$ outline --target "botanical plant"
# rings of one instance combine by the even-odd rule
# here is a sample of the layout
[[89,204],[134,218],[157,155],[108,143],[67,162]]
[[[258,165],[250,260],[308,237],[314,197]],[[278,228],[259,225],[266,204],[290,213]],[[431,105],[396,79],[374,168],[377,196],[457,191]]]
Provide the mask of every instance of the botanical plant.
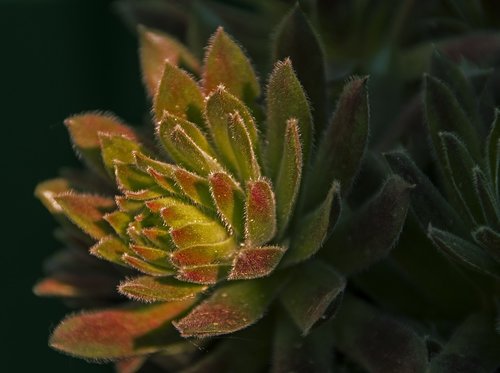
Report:
[[[366,77],[344,78],[342,90],[334,89],[328,84],[322,43],[298,6],[279,23],[273,43],[273,66],[264,93],[250,61],[235,41],[220,27],[211,38],[202,64],[183,43],[157,30],[139,26],[140,54],[144,85],[152,104],[151,116],[142,127],[130,127],[111,114],[94,112],[72,116],[65,121],[76,151],[87,169],[63,171],[59,178],[40,183],[35,193],[61,224],[55,234],[66,247],[46,262],[47,277],[35,285],[37,295],[62,297],[70,306],[88,310],[66,317],[53,332],[49,345],[65,353],[96,361],[113,361],[118,372],[154,371],[209,372],[328,372],[332,371],[415,372],[494,371],[500,364],[500,336],[493,326],[498,296],[498,115],[487,138],[480,124],[489,116],[478,110],[496,101],[484,93],[478,106],[474,86],[486,72],[465,64],[465,71],[435,52],[430,76],[425,77],[425,111],[446,194],[450,193],[449,204],[403,151],[385,154],[391,170],[368,147],[370,112]],[[413,214],[438,249],[464,265],[463,271],[437,256],[428,261],[428,244],[410,220],[400,238],[411,200]],[[258,2],[262,6],[279,9],[278,2]],[[485,137],[486,159],[480,154]],[[307,61],[300,58],[308,50]]]

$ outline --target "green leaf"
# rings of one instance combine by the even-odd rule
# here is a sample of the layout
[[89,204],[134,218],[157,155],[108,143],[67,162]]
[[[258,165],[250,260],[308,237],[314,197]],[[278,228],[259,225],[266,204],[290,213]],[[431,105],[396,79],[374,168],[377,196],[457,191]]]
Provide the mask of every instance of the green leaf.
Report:
[[204,284],[211,285],[215,284],[219,281],[227,277],[227,274],[229,270],[229,265],[219,264],[211,264],[202,266],[186,267],[180,268],[176,276],[178,280],[199,284]]
[[269,79],[269,83],[267,89],[267,143],[266,156],[268,172],[273,180],[277,178],[282,160],[281,153],[285,145],[285,140],[283,135],[286,133],[288,121],[293,118],[297,121],[302,149],[303,157],[303,163],[307,165],[312,150],[314,126],[308,102],[304,91],[294,71],[290,60],[286,59],[285,61],[277,63]]
[[123,260],[122,261],[122,256],[126,253],[132,253],[128,247],[124,242],[113,235],[109,235],[104,237],[98,242],[90,248],[90,253],[95,256],[113,263],[118,264],[123,266],[127,266]]
[[192,310],[187,316],[176,322],[174,322],[174,326],[180,331],[183,337],[207,337],[231,333],[240,330],[249,326],[262,318],[268,306],[273,299],[281,283],[282,278],[270,278],[258,279],[251,281],[241,281],[228,283],[215,290],[206,300]]
[[[314,108],[314,117],[316,126],[315,131],[317,136],[323,133],[324,126],[326,123],[326,81],[324,55],[317,36],[298,5],[293,8],[293,9],[284,19],[277,29],[274,45],[274,57],[275,61],[290,58],[295,68],[298,77],[304,88],[307,95],[311,101]],[[302,118],[295,116],[301,122]]]
[[264,247],[258,247],[242,248],[238,250],[233,262],[231,272],[229,275],[229,280],[251,279],[263,277],[270,275],[277,266],[285,251],[284,248],[277,246],[266,246]]
[[221,216],[225,224],[231,228],[237,236],[242,236],[244,228],[244,195],[239,185],[234,181],[230,175],[224,172],[212,173],[209,177],[210,192],[219,215]]
[[269,241],[274,237],[276,230],[276,218],[275,197],[270,182],[264,179],[256,181],[250,181],[248,184],[247,198],[245,204],[245,233],[246,239],[250,242],[252,246],[259,246]]
[[192,201],[198,204],[205,206],[211,206],[212,201],[211,197],[208,183],[206,179],[188,171],[181,168],[176,168],[174,172],[174,177],[177,184],[181,189],[184,195],[188,196]]
[[126,263],[129,266],[147,275],[158,277],[169,276],[175,273],[169,265],[165,261],[165,265],[154,264],[142,259],[135,255],[131,255],[126,253],[122,255],[122,261]]
[[[152,190],[154,186],[158,189],[156,184],[154,180],[149,174],[143,172],[134,165],[130,164],[123,163],[119,161],[115,161],[115,165],[114,165],[117,184],[120,190],[125,193],[128,192],[136,192],[146,190]],[[154,199],[154,196],[150,197]]]
[[329,233],[335,225],[340,214],[341,206],[340,185],[334,181],[324,201],[314,210],[305,216],[298,220],[297,224],[293,231],[291,245],[284,259],[283,265],[291,265],[296,264],[309,258],[315,254],[322,246]]
[[179,124],[170,133],[170,140],[172,144],[179,156],[178,162],[185,165],[190,169],[202,176],[207,176],[209,173],[219,171],[222,169],[216,160],[199,147],[196,143],[184,130]]
[[479,202],[474,185],[474,181],[473,170],[475,166],[473,159],[463,143],[458,137],[451,133],[447,132],[440,132],[438,135],[441,141],[443,151],[445,159],[444,168],[456,194],[457,200],[461,202],[460,206],[469,218],[473,225],[484,222]]
[[434,148],[442,165],[444,165],[445,156],[441,148],[441,143],[439,137],[439,132],[446,131],[455,132],[462,139],[467,141],[466,145],[472,156],[476,160],[480,159],[480,147],[477,133],[450,88],[436,78],[426,75],[424,78],[424,93],[425,115]]
[[486,176],[478,166],[475,166],[473,170],[473,179],[474,187],[476,195],[479,200],[482,213],[485,221],[489,223],[492,226],[496,226],[500,220],[500,215],[499,206],[497,201],[492,190],[493,185],[490,185]]
[[143,78],[143,82],[150,97],[155,97],[159,85],[162,77],[165,61],[168,61],[174,65],[179,66],[185,66],[193,72],[200,72],[200,63],[189,51],[186,47],[172,37],[157,30],[149,29],[143,26],[139,26],[138,30],[139,34],[139,48],[141,67]]
[[343,353],[360,365],[367,371],[372,372],[390,373],[413,372],[425,372],[427,365],[427,348],[423,339],[405,323],[400,322],[386,315],[380,313],[366,303],[351,296],[346,296],[333,322],[333,334],[335,346]]
[[231,144],[237,161],[240,178],[243,181],[252,180],[256,180],[260,178],[260,167],[257,160],[252,141],[241,116],[238,112],[236,112],[229,116],[229,134],[232,140]]
[[127,240],[127,231],[128,225],[132,222],[133,218],[130,214],[122,211],[117,210],[110,213],[104,215],[103,218],[114,230],[118,234],[121,239]]
[[238,113],[241,117],[248,133],[250,140],[255,151],[257,152],[257,145],[258,137],[254,119],[246,106],[236,97],[230,93],[223,87],[219,87],[207,98],[205,113],[212,137],[214,143],[220,156],[224,161],[225,166],[229,168],[235,174],[238,168],[238,161],[233,149],[233,141],[229,132],[231,117],[234,113]]
[[185,155],[176,148],[176,144],[172,142],[171,135],[174,129],[179,125],[198,147],[206,153],[211,156],[215,155],[214,151],[201,130],[193,123],[167,112],[165,112],[157,127],[158,137],[170,156],[178,163],[183,163]]
[[498,262],[500,262],[500,233],[487,226],[481,226],[476,229],[472,234],[474,239]]
[[426,176],[422,173],[406,153],[399,151],[385,153],[385,157],[393,171],[404,179],[409,183],[415,185],[411,195],[411,208],[423,230],[427,229],[429,224],[455,233],[460,233],[466,231],[464,223],[454,210]]
[[494,330],[494,321],[492,317],[476,314],[466,319],[458,328],[440,353],[432,359],[428,372],[431,373],[445,373],[466,372],[485,373],[495,371],[500,365],[500,336]]
[[164,249],[155,248],[143,245],[131,244],[130,246],[131,250],[141,258],[148,262],[162,266],[169,262],[169,252]]
[[99,133],[99,138],[101,145],[101,152],[104,165],[109,175],[114,175],[114,164],[118,161],[127,164],[135,164],[134,152],[143,150],[142,146],[138,142],[131,138],[120,135],[112,135],[104,133]]
[[202,112],[204,101],[203,96],[198,85],[187,73],[171,63],[167,61],[164,65],[164,69],[154,102],[154,112],[156,121],[162,120],[164,111],[197,124],[203,127]]
[[293,212],[300,188],[301,183],[303,160],[303,155],[300,140],[300,134],[297,121],[293,119],[288,121],[284,139],[281,163],[275,185],[278,234],[277,235],[279,238],[284,233],[293,214]]
[[336,110],[329,124],[320,141],[311,176],[308,186],[310,203],[316,203],[319,198],[323,198],[334,179],[339,181],[344,195],[347,195],[358,172],[367,146],[369,129],[369,104],[367,90],[367,77],[363,78],[354,78],[345,85],[338,101]]
[[159,213],[167,226],[175,229],[180,228],[186,225],[196,223],[211,223],[213,220],[195,206],[191,205],[173,197],[165,197],[146,202],[146,206],[154,213]]
[[175,250],[171,255],[170,259],[173,264],[179,267],[188,267],[209,265],[216,264],[229,264],[234,253],[238,247],[238,243],[231,237],[226,240],[221,242],[210,244],[206,244],[188,247],[184,249]]
[[307,335],[314,325],[332,316],[335,312],[340,302],[346,283],[344,277],[338,273],[331,267],[325,263],[315,260],[311,260],[299,269],[300,275],[293,278],[285,287],[280,296],[281,302],[296,325],[300,330],[303,336]]
[[159,174],[166,176],[171,178],[176,167],[171,164],[159,161],[149,157],[138,151],[134,151],[133,156],[135,161],[135,165],[144,172],[149,172],[147,171],[153,170]]
[[500,108],[495,111],[495,117],[489,134],[487,140],[487,163],[490,171],[490,175],[494,189],[494,193],[496,193],[497,199],[500,195],[499,188],[499,176],[500,154]]
[[104,169],[103,162],[101,155],[101,145],[99,137],[100,133],[117,136],[124,136],[130,139],[138,140],[133,129],[127,126],[114,116],[107,114],[87,113],[73,116],[65,120],[65,124],[69,132],[76,151],[80,155],[87,166],[101,175],[107,177],[108,175]]
[[315,328],[311,333],[304,337],[293,323],[284,317],[280,317],[276,324],[276,330],[274,334],[274,342],[271,373],[283,373],[298,372],[317,373],[334,372],[333,364],[334,360],[332,356],[334,350],[332,333],[330,327],[325,327]]
[[224,227],[217,222],[210,222],[208,223],[191,223],[178,228],[172,229],[170,232],[173,240],[177,247],[182,249],[191,246],[212,244],[224,241],[228,238],[228,234]]
[[238,45],[219,27],[210,40],[205,59],[205,63],[203,75],[203,88],[206,95],[211,93],[221,84],[227,88],[229,92],[243,101],[248,105],[253,105],[255,100],[260,94],[260,86],[255,73],[248,59]]
[[112,232],[111,228],[102,217],[108,212],[110,212],[116,208],[114,201],[112,199],[88,194],[80,194],[73,192],[67,192],[53,196],[54,201],[58,204],[63,213],[75,224],[86,233],[93,238],[97,240]]
[[349,275],[363,270],[387,256],[398,240],[406,219],[407,212],[410,205],[410,194],[412,187],[398,176],[391,176],[382,187],[378,194],[357,211],[351,215],[343,225],[336,230],[330,239],[325,245],[323,252],[333,266],[341,272]]
[[429,225],[428,232],[429,237],[438,249],[448,256],[460,263],[468,265],[471,268],[477,271],[487,274],[496,278],[500,278],[500,263],[495,262],[492,257],[487,254],[479,247],[474,244],[448,232],[440,230]]
[[183,282],[170,278],[158,278],[147,276],[136,277],[136,278],[123,281],[118,287],[118,291],[122,294],[134,300],[142,302],[168,302],[184,300],[194,298],[200,293],[206,290],[206,286],[191,284]]
[[118,308],[84,313],[70,316],[61,322],[52,335],[49,342],[51,347],[74,356],[92,359],[118,359],[136,355],[149,354],[160,350],[169,339],[170,330],[167,323],[182,313],[192,305],[193,299],[183,301],[142,306],[126,306]]

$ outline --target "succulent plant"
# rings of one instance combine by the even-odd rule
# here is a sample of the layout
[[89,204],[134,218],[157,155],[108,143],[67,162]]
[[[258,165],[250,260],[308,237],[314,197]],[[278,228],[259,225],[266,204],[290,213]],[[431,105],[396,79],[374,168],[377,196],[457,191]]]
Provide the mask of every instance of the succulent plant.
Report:
[[[151,125],[134,129],[108,113],[84,113],[65,120],[76,151],[88,170],[64,172],[63,177],[39,184],[35,193],[62,224],[57,236],[69,247],[46,264],[49,275],[34,288],[38,295],[66,297],[74,306],[108,307],[69,316],[55,329],[49,344],[69,354],[96,360],[116,360],[119,371],[131,371],[148,360],[172,370],[191,365],[187,371],[208,371],[211,363],[225,371],[256,371],[271,364],[276,372],[308,366],[322,372],[333,364],[333,347],[314,348],[322,338],[330,339],[331,325],[324,322],[337,310],[349,276],[386,256],[401,231],[409,201],[410,185],[395,175],[388,179],[377,194],[359,209],[349,209],[346,199],[365,153],[368,134],[369,109],[365,77],[348,79],[331,120],[327,123],[315,121],[308,97],[321,97],[326,104],[324,86],[316,83],[315,92],[305,92],[288,57],[277,62],[268,80],[264,108],[260,103],[261,87],[249,60],[232,38],[219,28],[209,42],[203,67],[185,47],[161,33],[141,27],[141,59],[145,86],[153,104]],[[275,46],[277,56],[293,55],[301,46],[287,38],[286,27],[304,27],[308,39],[300,42],[316,45],[318,56],[311,56],[319,66],[310,77],[323,79],[321,49],[307,22],[291,17],[284,23]],[[330,236],[337,242],[350,239],[350,249],[319,256],[318,251]],[[208,338],[240,331],[242,341],[219,340]],[[362,226],[370,233],[351,240],[351,229]],[[333,232],[343,207],[348,212],[339,232]],[[182,338],[202,337],[200,344],[207,352],[199,351],[196,344]],[[298,342],[303,351],[293,359],[288,359]],[[351,295],[346,303],[364,306],[362,301]],[[186,66],[200,81],[176,65]],[[263,342],[256,344],[245,340],[254,338]]]
[[[202,63],[195,52],[170,35],[141,25],[138,29],[143,82],[153,108],[142,126],[130,126],[110,113],[92,112],[71,116],[65,122],[77,154],[85,165],[84,170],[62,170],[61,177],[41,183],[34,192],[60,224],[55,235],[65,246],[45,263],[46,277],[35,286],[36,295],[61,297],[71,307],[85,309],[62,320],[50,338],[50,345],[61,352],[94,361],[113,361],[118,372],[334,372],[490,372],[500,367],[500,340],[497,308],[500,270],[498,247],[498,111],[491,129],[484,125],[495,97],[488,94],[495,85],[489,82],[478,100],[475,88],[484,86],[486,70],[464,62],[462,69],[436,51],[425,84],[425,115],[440,175],[432,180],[441,185],[442,194],[402,150],[384,154],[389,167],[369,145],[370,115],[367,77],[343,78],[341,90],[330,85],[331,72],[319,37],[298,5],[279,22],[273,43],[273,67],[264,90],[246,53],[220,26],[211,37]],[[200,2],[147,1],[144,9],[182,9],[189,6],[202,6]],[[275,20],[286,6],[282,2],[259,2],[253,5]],[[225,14],[234,5],[209,1]],[[452,262],[433,255],[430,242]],[[414,213],[407,223],[409,206]],[[415,229],[415,220],[425,229]]]

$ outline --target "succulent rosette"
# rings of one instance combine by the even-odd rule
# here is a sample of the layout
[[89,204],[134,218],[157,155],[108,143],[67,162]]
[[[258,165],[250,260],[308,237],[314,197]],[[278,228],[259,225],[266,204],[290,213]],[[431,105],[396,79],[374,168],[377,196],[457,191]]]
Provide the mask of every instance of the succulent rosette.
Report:
[[[366,78],[350,78],[337,100],[336,109],[330,120],[324,120],[328,104],[322,54],[318,40],[298,9],[280,25],[275,46],[276,62],[267,82],[265,97],[251,63],[234,40],[219,28],[209,41],[203,65],[178,42],[163,33],[140,28],[140,52],[145,86],[152,103],[151,121],[143,127],[130,127],[111,114],[86,113],[68,118],[65,122],[75,149],[85,165],[86,171],[65,171],[60,178],[41,183],[35,193],[62,224],[57,233],[67,248],[47,261],[47,277],[34,288],[39,295],[64,297],[71,305],[95,308],[64,319],[49,340],[52,347],[75,356],[101,361],[115,360],[119,372],[131,372],[153,365],[169,371],[206,372],[262,371],[271,365],[274,373],[306,368],[323,373],[332,367],[334,346],[367,368],[374,362],[358,344],[355,336],[376,332],[387,320],[353,294],[346,297],[336,325],[329,318],[336,312],[349,277],[385,257],[396,242],[404,222],[412,186],[397,176],[390,176],[374,195],[354,209],[346,200],[367,148],[369,113]],[[395,367],[425,364],[423,342],[394,319],[388,332],[415,342],[387,358]],[[309,71],[306,64],[293,65],[293,56],[299,56],[302,42],[318,53],[310,56],[315,67]],[[304,29],[305,38],[296,43],[287,36],[290,29]],[[307,94],[297,75],[308,77]],[[213,338],[234,333],[234,340]]]

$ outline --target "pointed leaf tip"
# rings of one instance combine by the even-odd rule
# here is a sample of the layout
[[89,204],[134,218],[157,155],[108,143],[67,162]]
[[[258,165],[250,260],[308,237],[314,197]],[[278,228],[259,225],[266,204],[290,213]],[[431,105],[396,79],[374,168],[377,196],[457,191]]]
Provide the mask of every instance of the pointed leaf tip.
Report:
[[143,26],[139,26],[138,30],[140,47],[139,47],[141,66],[143,76],[143,80],[147,91],[150,97],[154,97],[157,91],[163,72],[165,60],[167,60],[175,66],[184,65],[192,71],[197,73],[200,69],[200,64],[185,46],[170,36],[161,32],[161,31],[149,29]]
[[304,161],[302,163],[307,164],[313,144],[313,122],[309,105],[304,91],[294,71],[290,60],[277,63],[271,75],[267,89],[267,115],[268,119],[266,136],[268,141],[267,152],[267,159],[270,175],[274,181],[278,175],[279,169],[282,159],[281,155],[284,145],[284,138],[283,134],[286,133],[287,121],[294,117],[297,121]]
[[234,95],[249,105],[253,105],[255,100],[260,94],[260,86],[254,70],[250,62],[243,51],[227,33],[220,26],[210,40],[205,59],[205,63],[203,77],[203,86],[205,94],[207,95],[214,91],[221,83]]
[[103,218],[106,213],[110,212],[116,207],[113,199],[93,195],[83,194],[79,194],[72,192],[67,192],[62,194],[56,195],[53,198],[61,208],[65,215],[75,224],[94,239],[99,239],[112,232],[111,228]]

